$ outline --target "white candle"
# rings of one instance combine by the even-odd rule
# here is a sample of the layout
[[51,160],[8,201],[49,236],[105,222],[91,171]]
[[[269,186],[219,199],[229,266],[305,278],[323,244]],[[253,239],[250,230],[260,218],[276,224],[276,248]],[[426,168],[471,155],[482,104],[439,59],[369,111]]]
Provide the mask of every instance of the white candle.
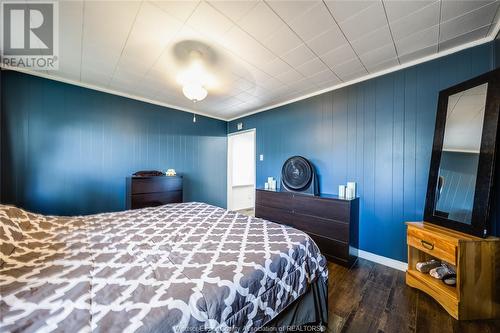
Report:
[[347,184],[347,188],[351,188],[352,190],[352,197],[355,197],[356,195],[356,183],[354,182],[348,182]]
[[346,186],[344,185],[339,185],[339,190],[338,195],[340,198],[344,198],[346,194]]
[[346,190],[346,198],[349,199],[353,199],[355,197],[354,192],[354,188],[350,187],[347,187]]

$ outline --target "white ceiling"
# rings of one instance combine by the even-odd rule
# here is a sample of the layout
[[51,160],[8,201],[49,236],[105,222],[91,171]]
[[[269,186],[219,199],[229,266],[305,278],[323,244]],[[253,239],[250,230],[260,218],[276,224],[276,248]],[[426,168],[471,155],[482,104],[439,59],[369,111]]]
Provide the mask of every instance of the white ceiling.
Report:
[[[46,74],[54,78],[189,110],[227,120],[360,79],[443,53],[468,43],[493,39],[499,23],[499,1],[457,1],[451,0],[431,1],[387,0],[357,1],[255,1],[60,1],[60,69]],[[218,86],[209,90],[209,97],[195,105],[182,95],[181,88],[175,80],[179,68],[173,55],[173,47],[184,40],[194,40],[205,44],[217,55],[218,63],[211,68],[218,80]]]

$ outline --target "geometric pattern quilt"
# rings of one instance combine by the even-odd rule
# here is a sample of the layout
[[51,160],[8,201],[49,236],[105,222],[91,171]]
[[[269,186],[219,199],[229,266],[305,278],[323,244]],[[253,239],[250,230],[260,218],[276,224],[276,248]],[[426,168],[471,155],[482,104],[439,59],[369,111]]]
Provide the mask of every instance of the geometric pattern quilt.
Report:
[[30,213],[12,206],[0,205],[0,316],[0,332],[7,332],[234,332],[252,332],[263,326],[305,292],[310,284],[319,279],[326,283],[328,276],[326,261],[315,244],[305,233],[289,227],[197,202],[189,202],[135,210],[74,217],[47,216]]

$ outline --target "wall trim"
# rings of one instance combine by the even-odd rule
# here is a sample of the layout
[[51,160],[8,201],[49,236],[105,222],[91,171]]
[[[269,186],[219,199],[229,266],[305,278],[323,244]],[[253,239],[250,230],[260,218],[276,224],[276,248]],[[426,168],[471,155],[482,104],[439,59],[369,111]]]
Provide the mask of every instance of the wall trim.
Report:
[[358,249],[358,257],[386,266],[402,271],[406,271],[408,267],[408,264],[397,260],[382,256],[373,253]]

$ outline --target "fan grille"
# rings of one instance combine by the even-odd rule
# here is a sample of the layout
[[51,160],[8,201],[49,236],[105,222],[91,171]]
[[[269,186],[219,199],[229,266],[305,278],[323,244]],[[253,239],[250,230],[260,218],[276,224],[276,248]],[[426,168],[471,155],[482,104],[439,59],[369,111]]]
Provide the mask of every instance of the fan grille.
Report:
[[306,189],[312,180],[313,172],[312,166],[307,159],[300,156],[295,156],[288,159],[284,164],[282,170],[282,180],[285,187],[290,190],[299,191]]

